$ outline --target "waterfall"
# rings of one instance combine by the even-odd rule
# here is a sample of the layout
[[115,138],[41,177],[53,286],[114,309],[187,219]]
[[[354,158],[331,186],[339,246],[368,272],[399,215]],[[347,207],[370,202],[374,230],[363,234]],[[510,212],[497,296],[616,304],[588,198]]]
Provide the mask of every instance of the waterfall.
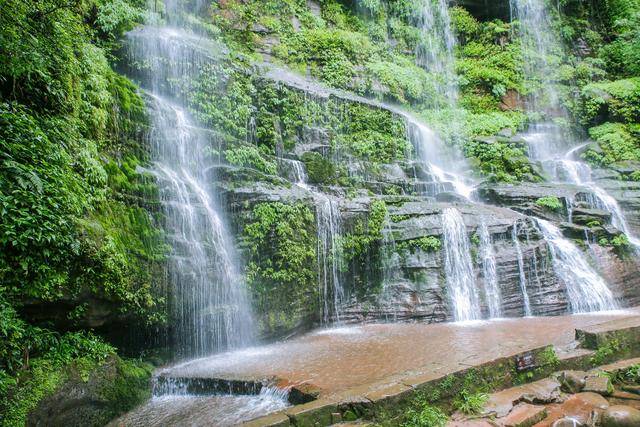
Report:
[[587,187],[589,187],[593,192],[596,198],[594,202],[594,207],[610,212],[612,215],[612,224],[626,235],[630,243],[638,250],[640,250],[640,239],[632,231],[629,227],[624,214],[616,200],[602,188],[592,183]]
[[523,301],[524,311],[525,316],[532,316],[532,312],[528,293],[527,280],[524,269],[524,260],[522,251],[518,235],[518,225],[516,221],[513,226],[512,233],[512,239],[516,250],[518,266],[519,276],[519,281],[521,289]]
[[414,19],[416,26],[421,30],[421,38],[416,48],[416,64],[430,73],[434,81],[436,89],[444,105],[451,108],[456,106],[458,95],[454,51],[456,40],[452,29],[447,0],[421,0],[415,6]]
[[465,181],[464,175],[459,171],[466,166],[464,159],[456,157],[451,151],[447,150],[442,140],[431,129],[407,115],[405,117],[407,124],[407,136],[413,147],[419,160],[429,174],[432,183],[436,189],[426,195],[433,196],[445,191],[449,187],[456,193],[467,199],[470,199],[474,187]]
[[[391,221],[388,216],[383,223],[382,261],[383,277],[383,287],[380,300],[384,307],[391,297],[389,285],[399,278],[401,270],[401,260],[391,226]],[[394,304],[393,306],[384,308],[392,310],[392,320],[397,321],[397,308]]]
[[[534,111],[551,111],[562,116],[568,116],[562,106],[552,78],[557,65],[548,63],[554,52],[562,52],[562,46],[553,30],[544,0],[511,0],[512,13],[520,22],[520,33],[522,41],[526,76],[540,79],[541,89],[527,108]],[[537,124],[525,138],[529,146],[529,155],[532,159],[541,161],[556,180],[582,185],[594,192],[599,207],[611,211],[614,224],[623,231],[629,231],[623,214],[615,200],[591,180],[591,168],[583,162],[575,161],[573,157],[580,147],[576,147],[572,137],[563,135],[557,126],[552,124]],[[539,220],[538,224],[549,244],[556,273],[565,283],[572,310],[578,312],[611,309],[616,307],[612,294],[604,280],[589,265],[582,252],[573,244],[562,236],[561,231],[548,222]],[[640,243],[634,236],[629,236],[634,246]],[[570,221],[573,210],[569,209]]]
[[617,201],[609,194],[592,180],[592,171],[588,164],[579,161],[567,159],[571,155],[571,151],[561,160],[556,162],[556,172],[555,177],[558,178],[564,174],[565,179],[571,183],[585,187],[593,193],[593,197],[590,201],[591,206],[611,213],[612,224],[621,231],[626,234],[629,240],[636,248],[640,248],[640,241],[629,228],[624,214]]
[[317,246],[318,276],[318,287],[320,298],[320,316],[322,323],[327,324],[333,319],[340,322],[342,304],[345,296],[343,287],[340,279],[341,251],[339,239],[341,228],[341,218],[338,204],[325,194],[309,186],[307,182],[307,176],[303,163],[295,160],[288,161],[292,166],[292,177],[296,185],[308,191],[313,195],[316,212]]
[[574,313],[580,313],[616,309],[617,305],[612,293],[605,282],[587,262],[579,249],[567,239],[563,237],[559,229],[548,221],[536,219],[540,231],[548,243],[555,271],[558,276],[565,284],[570,305]]
[[492,239],[487,226],[484,221],[479,228],[480,248],[480,254],[482,261],[484,285],[484,291],[490,318],[497,318],[502,316],[502,301],[501,294],[498,283],[495,256]]
[[131,67],[142,64],[142,68],[131,74],[146,92],[151,123],[150,141],[153,172],[157,178],[165,220],[164,225],[171,250],[168,266],[171,290],[170,303],[172,309],[174,341],[179,355],[186,357],[202,356],[221,350],[247,345],[253,339],[253,322],[238,255],[216,198],[211,176],[207,173],[213,165],[205,153],[211,141],[209,132],[198,127],[181,103],[177,92],[171,85],[176,81],[188,81],[195,78],[199,65],[208,60],[206,53],[211,47],[206,39],[176,27],[163,26],[143,28],[129,33],[127,45]]
[[340,215],[338,204],[325,195],[318,192],[316,196],[316,208],[318,243],[317,253],[318,261],[319,289],[321,298],[322,318],[323,323],[329,323],[333,314],[336,321],[340,322],[340,309],[345,294],[340,279],[340,255],[341,251],[338,240],[340,233]]
[[557,109],[559,105],[559,97],[554,85],[553,77],[557,65],[549,62],[554,53],[562,52],[562,47],[552,27],[551,17],[547,14],[546,0],[510,0],[512,19],[517,18],[519,22],[519,31],[523,54],[525,76],[539,80],[540,90],[533,98],[528,107],[535,111],[544,111],[548,108]]
[[[593,181],[591,167],[586,163],[575,159],[576,154],[584,145],[579,145],[570,149],[565,153],[559,152],[559,143],[553,141],[557,138],[557,132],[553,131],[553,125],[539,126],[534,132],[529,133],[523,137],[528,144],[531,157],[541,162],[546,172],[557,182],[566,182],[582,186],[591,191],[593,195],[591,202],[592,207],[606,211],[611,213],[613,225],[626,234],[631,244],[640,250],[640,240],[629,227],[624,214],[617,201],[602,188]],[[569,221],[572,221],[570,209],[569,214]]]
[[444,241],[445,269],[447,287],[454,313],[454,320],[459,321],[476,320],[482,317],[470,252],[470,245],[465,224],[459,211],[455,208],[445,208],[442,213],[441,217]]
[[308,186],[307,182],[308,178],[304,168],[304,164],[300,161],[292,160],[291,163],[293,166],[294,177],[296,185],[297,185],[308,190]]

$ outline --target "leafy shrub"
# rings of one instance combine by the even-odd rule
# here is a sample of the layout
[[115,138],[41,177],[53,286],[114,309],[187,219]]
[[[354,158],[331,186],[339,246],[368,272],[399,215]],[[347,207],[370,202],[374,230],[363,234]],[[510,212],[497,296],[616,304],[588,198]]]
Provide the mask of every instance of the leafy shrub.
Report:
[[320,154],[315,152],[308,152],[303,154],[302,161],[304,162],[308,177],[310,182],[318,184],[330,184],[335,183],[337,175],[336,174],[336,169],[334,163]]
[[266,159],[257,147],[253,146],[241,146],[239,147],[225,150],[224,154],[225,158],[230,164],[243,167],[251,167],[268,174],[275,175],[277,174],[277,165],[274,160]]
[[488,399],[488,395],[485,393],[471,393],[464,389],[463,389],[454,400],[453,403],[454,408],[466,414],[472,415],[480,413]]
[[546,196],[540,198],[536,200],[535,205],[542,207],[551,211],[558,212],[563,209],[563,205],[559,198],[552,196]]
[[606,82],[600,82],[588,84],[582,89],[581,94],[583,106],[582,119],[584,123],[591,123],[595,121],[619,121],[629,123],[633,123],[640,120],[640,78],[631,78],[621,80]]
[[399,250],[412,248],[418,248],[425,252],[436,252],[441,249],[442,243],[440,239],[434,236],[426,236],[424,237],[403,242],[399,242],[396,246]]
[[596,366],[601,365],[611,359],[611,357],[620,352],[623,348],[622,344],[616,339],[612,339],[605,344],[599,347],[595,353],[590,359],[591,364]]
[[340,148],[344,147],[359,157],[377,163],[389,163],[395,160],[403,159],[410,150],[410,144],[407,140],[404,121],[388,111],[354,103],[349,105],[344,118],[341,139],[338,143]]
[[266,333],[275,333],[289,330],[311,313],[316,313],[315,309],[318,299],[317,277],[316,240],[314,214],[308,207],[301,203],[290,205],[278,202],[257,204],[253,209],[242,232],[243,240],[242,244],[248,251],[247,280],[253,296],[254,304],[261,330]]
[[537,181],[539,178],[535,173],[528,158],[523,149],[508,143],[497,141],[486,142],[481,140],[471,140],[464,147],[466,156],[472,159],[481,172],[489,177],[490,181],[499,182]]
[[589,149],[585,154],[586,160],[594,164],[604,166],[620,161],[627,160],[636,160],[640,159],[640,127],[636,125],[626,125],[619,123],[606,123],[588,130],[591,137],[599,143],[600,151]]
[[444,427],[448,420],[447,415],[439,408],[433,406],[425,405],[420,409],[416,410],[412,409],[408,411],[405,422],[403,424],[404,427]]

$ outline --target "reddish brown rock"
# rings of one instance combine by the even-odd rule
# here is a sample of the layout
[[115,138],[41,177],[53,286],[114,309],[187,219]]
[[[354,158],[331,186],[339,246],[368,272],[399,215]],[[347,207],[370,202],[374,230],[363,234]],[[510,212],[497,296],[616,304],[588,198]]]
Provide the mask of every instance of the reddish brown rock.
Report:
[[505,427],[531,427],[538,423],[547,417],[547,411],[544,406],[534,405],[524,403],[520,403],[514,407],[512,411],[506,417],[497,420],[498,424]]
[[571,419],[576,421],[579,425],[588,424],[594,418],[594,414],[598,414],[609,406],[608,401],[598,394],[589,392],[585,392],[570,396],[564,403],[551,405],[547,406],[548,414],[547,418],[534,427],[546,427],[553,426],[555,422],[564,419]]
[[602,427],[636,427],[640,426],[640,411],[629,406],[618,405],[607,408],[602,417]]
[[518,92],[514,90],[510,89],[506,93],[501,100],[500,108],[504,111],[511,111],[521,109],[523,109],[524,104]]
[[591,376],[586,378],[585,383],[583,390],[586,392],[592,392],[607,396],[613,392],[613,387],[609,378],[603,375],[601,376]]
[[447,423],[447,427],[494,427],[495,425],[486,420],[482,419],[476,420],[467,420],[451,421]]
[[537,403],[550,403],[556,401],[560,396],[560,383],[550,378],[546,378],[535,382],[515,387],[492,394],[485,406],[484,414],[494,414],[498,417],[504,417],[511,411],[515,404],[520,402]]

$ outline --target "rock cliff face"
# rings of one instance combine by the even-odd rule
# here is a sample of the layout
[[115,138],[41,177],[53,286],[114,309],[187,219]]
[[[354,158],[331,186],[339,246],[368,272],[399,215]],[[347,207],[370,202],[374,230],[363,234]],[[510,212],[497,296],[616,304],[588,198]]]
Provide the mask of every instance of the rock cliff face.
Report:
[[[256,25],[250,32],[263,41],[261,53],[264,62],[257,66],[241,66],[221,54],[204,53],[187,40],[175,39],[176,49],[194,50],[190,73],[195,81],[183,82],[179,89],[195,120],[211,132],[206,155],[214,160],[207,176],[220,198],[241,256],[260,334],[264,337],[286,336],[323,323],[392,320],[439,322],[456,319],[454,290],[461,278],[451,279],[451,269],[463,275],[480,316],[558,315],[572,309],[567,285],[557,272],[557,257],[541,231],[536,218],[552,222],[606,280],[615,297],[625,306],[640,301],[636,275],[637,266],[629,248],[619,245],[621,232],[612,225],[612,214],[594,207],[592,189],[575,185],[551,183],[540,164],[529,163],[525,139],[510,132],[476,141],[485,149],[492,146],[509,158],[501,159],[521,179],[538,183],[502,184],[481,180],[451,147],[445,147],[424,125],[400,108],[325,86],[317,81],[271,64],[281,41],[269,38],[271,32]],[[623,165],[616,169],[596,171],[597,183],[620,201],[632,231],[640,230],[640,184],[620,180],[636,165]],[[460,214],[463,231],[455,236],[462,245],[453,249],[443,226],[443,214],[452,208]],[[452,251],[460,257],[456,266],[447,265]],[[474,183],[471,197],[459,186]],[[363,93],[376,92],[375,84]],[[167,86],[178,85],[167,77]],[[486,177],[492,174],[481,165]]]
[[[615,295],[627,306],[639,302],[637,267],[633,256],[615,253],[612,247],[599,245],[598,239],[621,234],[612,226],[610,213],[589,207],[590,189],[568,184],[538,183],[506,184],[484,183],[478,185],[472,202],[454,193],[451,183],[437,182],[414,156],[406,132],[407,118],[393,108],[326,89],[316,83],[257,76],[261,92],[276,91],[281,99],[300,97],[313,116],[297,115],[297,125],[285,135],[280,124],[288,120],[284,112],[273,115],[279,156],[267,158],[277,166],[277,173],[263,173],[254,167],[222,165],[213,171],[241,247],[252,271],[268,269],[272,262],[283,268],[281,245],[292,244],[278,235],[278,218],[263,235],[268,241],[257,254],[248,249],[253,243],[246,230],[261,221],[256,216],[257,206],[278,204],[307,207],[313,218],[307,225],[307,248],[314,253],[307,261],[312,274],[304,279],[293,277],[299,291],[293,292],[278,279],[271,280],[269,293],[282,293],[275,304],[258,313],[263,333],[270,336],[286,334],[329,319],[353,322],[396,320],[437,322],[451,320],[453,310],[444,268],[442,213],[445,208],[455,206],[462,215],[470,242],[474,276],[484,315],[488,316],[485,292],[486,286],[478,238],[482,224],[487,227],[493,246],[502,315],[507,316],[524,316],[523,280],[533,315],[558,315],[570,310],[566,287],[555,272],[549,249],[532,216],[555,222],[567,237],[579,245],[586,256],[608,282]],[[382,115],[389,125],[400,128],[400,155],[375,160],[358,152],[359,136],[342,126],[351,111],[350,121],[365,120],[370,113]],[[339,226],[334,232],[338,280],[342,289],[338,309],[323,313],[324,299],[334,299],[335,284],[321,279],[329,274],[318,253],[323,201],[329,199],[336,208]],[[627,213],[631,227],[638,228],[638,185],[611,179],[615,171],[600,171],[601,183],[616,196]],[[542,197],[556,197],[562,205],[559,210],[551,210],[537,203]],[[390,136],[381,131],[371,142],[379,149]],[[374,218],[373,208],[384,205],[382,218]],[[271,309],[285,317],[275,321]]]

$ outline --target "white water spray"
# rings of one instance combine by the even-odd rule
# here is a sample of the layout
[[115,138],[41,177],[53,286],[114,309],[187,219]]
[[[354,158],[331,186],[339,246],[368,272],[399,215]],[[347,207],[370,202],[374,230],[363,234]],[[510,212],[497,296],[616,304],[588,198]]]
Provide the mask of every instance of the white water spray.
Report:
[[512,240],[516,250],[518,266],[519,276],[519,281],[521,289],[523,301],[524,311],[525,316],[532,316],[532,312],[529,295],[528,294],[528,284],[526,275],[524,269],[524,260],[522,251],[521,246],[518,235],[518,224],[517,222],[513,224],[512,235]]
[[172,86],[174,80],[187,80],[195,78],[199,66],[212,59],[208,55],[211,46],[205,39],[178,27],[148,27],[129,33],[127,46],[131,64],[142,64],[141,68],[131,72],[147,92],[151,126],[150,140],[153,172],[157,178],[165,219],[164,225],[171,250],[169,261],[169,281],[172,287],[170,302],[173,313],[173,338],[179,354],[184,357],[204,356],[224,349],[245,346],[251,342],[254,334],[252,318],[238,256],[213,188],[211,176],[207,173],[213,165],[205,153],[211,142],[209,132],[198,127],[181,103],[178,93]]
[[580,250],[572,243],[563,237],[560,230],[548,221],[537,219],[540,231],[549,245],[552,257],[554,269],[557,275],[565,284],[570,305],[573,313],[583,313],[595,311],[612,310],[618,308],[613,295],[606,283],[592,267],[588,264]]
[[486,223],[483,222],[479,228],[480,248],[480,254],[482,261],[484,285],[484,290],[486,302],[488,309],[490,318],[499,318],[502,314],[502,298],[498,283],[494,248],[493,247],[493,242]]
[[445,208],[441,215],[444,243],[445,271],[448,291],[454,314],[454,320],[459,321],[477,320],[482,318],[479,300],[470,253],[470,245],[465,224],[459,211],[454,208]]

